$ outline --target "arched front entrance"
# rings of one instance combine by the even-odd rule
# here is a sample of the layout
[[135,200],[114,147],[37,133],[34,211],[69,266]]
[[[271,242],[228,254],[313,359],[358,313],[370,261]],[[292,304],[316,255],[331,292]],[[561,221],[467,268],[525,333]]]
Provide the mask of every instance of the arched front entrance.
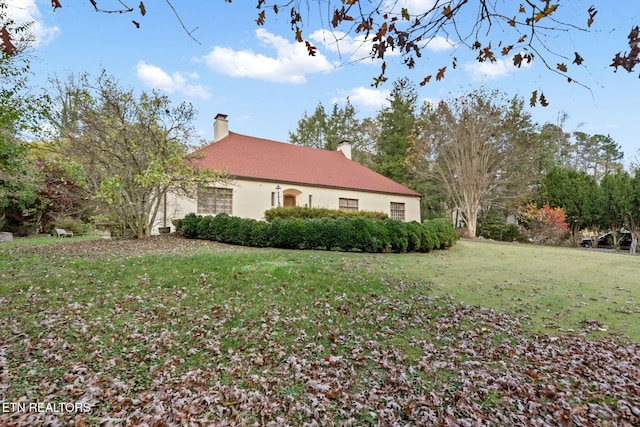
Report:
[[301,191],[294,188],[288,188],[283,191],[283,206],[287,207],[288,206],[297,206],[297,198],[301,193]]

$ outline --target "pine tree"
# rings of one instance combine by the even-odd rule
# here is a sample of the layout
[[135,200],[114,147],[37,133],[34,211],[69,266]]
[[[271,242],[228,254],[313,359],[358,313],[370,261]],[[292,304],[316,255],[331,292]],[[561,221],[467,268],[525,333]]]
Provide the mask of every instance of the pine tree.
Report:
[[382,110],[379,114],[380,133],[377,140],[376,168],[378,172],[398,182],[408,185],[411,181],[408,163],[416,118],[417,103],[418,99],[417,92],[412,82],[406,78],[401,78],[394,82],[392,91],[388,100],[390,105]]

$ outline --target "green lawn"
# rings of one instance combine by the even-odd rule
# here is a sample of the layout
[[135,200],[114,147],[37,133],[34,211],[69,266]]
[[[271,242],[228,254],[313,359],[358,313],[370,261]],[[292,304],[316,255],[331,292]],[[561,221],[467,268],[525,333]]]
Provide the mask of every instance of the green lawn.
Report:
[[449,250],[423,254],[367,254],[242,248],[167,236],[143,241],[67,240],[63,242],[22,242],[0,247],[0,392],[3,402],[86,402],[88,412],[50,413],[0,410],[0,424],[52,424],[74,420],[85,425],[189,424],[357,425],[396,424],[440,425],[455,420],[462,424],[478,420],[492,425],[542,423],[563,418],[576,425],[640,423],[640,397],[636,387],[640,373],[638,285],[634,275],[640,258],[597,251],[461,241]]
[[640,342],[640,256],[631,256],[626,252],[614,253],[594,250],[462,240],[452,250],[427,256],[388,256],[385,261],[395,276],[432,284],[432,292],[442,295],[446,295],[469,304],[495,308],[520,316],[527,316],[526,329],[533,331],[542,331],[553,334],[563,330],[578,331],[586,329],[592,331],[594,336],[612,336],[628,337],[635,342]]

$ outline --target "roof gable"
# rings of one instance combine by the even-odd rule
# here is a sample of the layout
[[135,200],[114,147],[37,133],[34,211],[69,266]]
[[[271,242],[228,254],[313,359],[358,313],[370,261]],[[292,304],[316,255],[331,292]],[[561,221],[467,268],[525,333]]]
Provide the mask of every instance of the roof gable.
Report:
[[237,178],[270,181],[274,183],[291,183],[385,193],[413,196],[420,196],[420,194],[349,159],[342,152],[318,149],[247,136],[231,132],[227,136],[196,151],[203,156],[197,162],[200,167],[215,169],[226,168],[229,173]]

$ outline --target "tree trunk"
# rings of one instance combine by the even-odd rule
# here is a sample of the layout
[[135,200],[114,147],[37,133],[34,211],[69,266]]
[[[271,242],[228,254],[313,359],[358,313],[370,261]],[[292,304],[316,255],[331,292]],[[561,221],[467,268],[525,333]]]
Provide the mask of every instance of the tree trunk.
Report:
[[473,209],[467,209],[466,215],[467,231],[469,238],[475,238],[477,230],[477,210],[472,208]]

